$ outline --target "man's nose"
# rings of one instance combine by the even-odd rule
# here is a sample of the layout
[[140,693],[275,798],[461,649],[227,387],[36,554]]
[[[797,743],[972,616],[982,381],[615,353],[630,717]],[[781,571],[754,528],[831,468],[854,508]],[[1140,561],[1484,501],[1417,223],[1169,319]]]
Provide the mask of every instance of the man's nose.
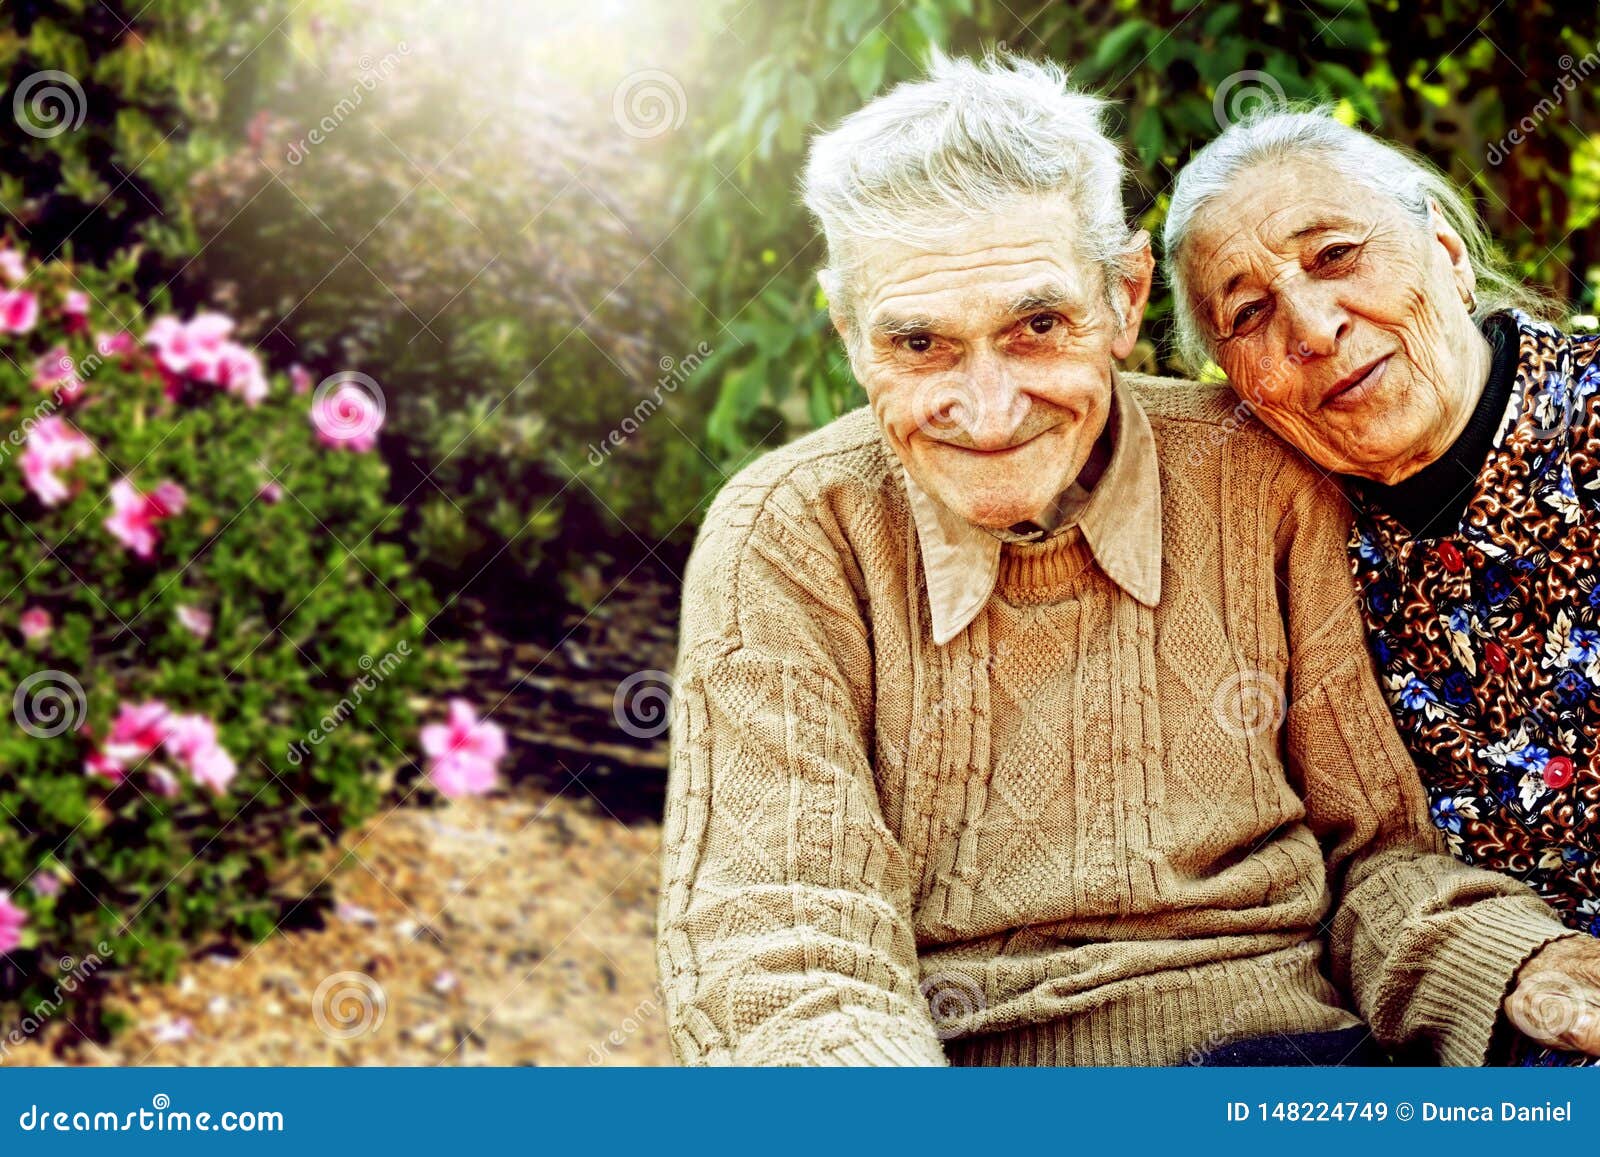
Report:
[[990,350],[980,350],[974,353],[969,363],[963,389],[959,391],[963,413],[960,423],[974,449],[989,451],[1004,449],[1012,445],[1029,409],[1028,397],[1015,380],[1005,358]]

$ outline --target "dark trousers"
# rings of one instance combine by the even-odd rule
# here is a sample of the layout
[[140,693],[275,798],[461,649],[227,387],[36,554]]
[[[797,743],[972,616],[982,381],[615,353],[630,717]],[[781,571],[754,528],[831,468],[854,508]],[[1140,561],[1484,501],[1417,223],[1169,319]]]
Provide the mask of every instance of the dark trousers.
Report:
[[1203,1054],[1201,1064],[1208,1067],[1275,1066],[1386,1066],[1391,1063],[1366,1026],[1353,1026],[1342,1030],[1297,1034],[1282,1034],[1233,1042]]

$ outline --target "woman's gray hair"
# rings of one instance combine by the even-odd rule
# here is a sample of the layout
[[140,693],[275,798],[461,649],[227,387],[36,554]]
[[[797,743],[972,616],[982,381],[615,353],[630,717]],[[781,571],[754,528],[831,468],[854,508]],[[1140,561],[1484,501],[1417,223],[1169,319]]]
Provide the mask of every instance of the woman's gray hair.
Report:
[[803,201],[821,226],[827,245],[827,263],[818,277],[832,305],[853,316],[852,280],[859,241],[877,238],[930,245],[965,225],[1029,195],[1061,193],[1070,197],[1081,220],[1074,239],[1078,253],[1104,267],[1108,297],[1116,304],[1123,277],[1145,244],[1141,232],[1128,227],[1121,196],[1125,172],[1120,150],[1104,133],[1106,101],[1074,90],[1063,67],[1007,54],[988,53],[979,63],[934,52],[925,80],[900,84],[813,140],[803,179]]
[[1326,159],[1342,172],[1400,205],[1421,227],[1427,227],[1430,200],[1463,241],[1476,278],[1474,321],[1513,306],[1541,319],[1556,320],[1557,311],[1549,298],[1520,281],[1491,239],[1468,199],[1443,173],[1417,154],[1336,120],[1328,108],[1298,110],[1269,110],[1240,119],[1197,153],[1179,174],[1163,229],[1163,269],[1173,292],[1179,361],[1192,372],[1200,372],[1214,352],[1201,331],[1183,276],[1182,255],[1195,216],[1211,199],[1228,189],[1254,165],[1308,155]]

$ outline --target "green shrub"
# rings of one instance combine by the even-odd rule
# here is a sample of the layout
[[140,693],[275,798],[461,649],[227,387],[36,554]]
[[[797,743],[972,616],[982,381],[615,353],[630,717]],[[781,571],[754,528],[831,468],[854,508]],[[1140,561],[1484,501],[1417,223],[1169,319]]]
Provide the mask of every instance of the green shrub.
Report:
[[25,0],[0,12],[0,71],[7,99],[0,121],[0,147],[6,160],[0,178],[0,211],[11,217],[39,256],[51,256],[68,240],[80,258],[101,262],[135,246],[142,251],[145,277],[174,272],[199,247],[184,193],[195,172],[217,160],[244,131],[244,108],[261,69],[269,69],[283,45],[267,34],[287,13],[288,0],[261,0],[245,5],[218,0]]
[[[447,662],[424,638],[433,603],[397,545],[373,536],[386,513],[382,459],[311,423],[312,399],[263,374],[243,347],[230,347],[218,370],[174,372],[185,351],[165,342],[180,324],[145,312],[111,274],[56,263],[32,271],[21,288],[0,290],[0,336],[0,605],[0,690],[13,694],[11,714],[0,720],[0,890],[11,891],[1,915],[0,1010],[48,1001],[79,960],[163,975],[209,935],[265,936],[310,884],[314,854],[350,825],[370,815],[397,777],[410,777],[419,734],[413,696],[447,679]],[[23,294],[36,295],[38,322],[26,321]]]
[[197,179],[192,203],[206,246],[190,271],[235,305],[242,324],[279,353],[324,374],[354,368],[380,381],[388,401],[390,457],[417,559],[450,590],[491,562],[514,584],[540,569],[572,503],[591,504],[628,527],[670,529],[706,490],[655,487],[669,447],[697,458],[692,442],[658,418],[659,436],[638,440],[599,471],[585,462],[589,444],[605,437],[655,387],[662,358],[688,355],[678,320],[684,291],[650,252],[668,228],[658,195],[661,176],[635,141],[554,77],[502,76],[478,58],[465,85],[460,61],[439,45],[413,46],[378,18],[344,37],[326,28],[301,46],[308,58],[263,98],[253,141]]

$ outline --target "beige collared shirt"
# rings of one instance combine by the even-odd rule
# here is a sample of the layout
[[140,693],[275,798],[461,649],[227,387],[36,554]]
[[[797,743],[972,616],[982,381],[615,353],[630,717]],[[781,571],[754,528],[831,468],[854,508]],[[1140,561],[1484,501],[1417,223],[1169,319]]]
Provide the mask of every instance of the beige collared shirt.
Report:
[[[1113,395],[1111,459],[1093,491],[1086,491],[1074,481],[1059,501],[1062,518],[1050,534],[1081,532],[1101,570],[1131,596],[1151,608],[1159,602],[1161,567],[1161,509],[1159,469],[1154,439],[1146,413],[1118,376]],[[964,521],[915,483],[902,467],[901,471],[917,531],[927,584],[934,642],[941,647],[971,623],[993,593],[1004,543],[995,533]]]

